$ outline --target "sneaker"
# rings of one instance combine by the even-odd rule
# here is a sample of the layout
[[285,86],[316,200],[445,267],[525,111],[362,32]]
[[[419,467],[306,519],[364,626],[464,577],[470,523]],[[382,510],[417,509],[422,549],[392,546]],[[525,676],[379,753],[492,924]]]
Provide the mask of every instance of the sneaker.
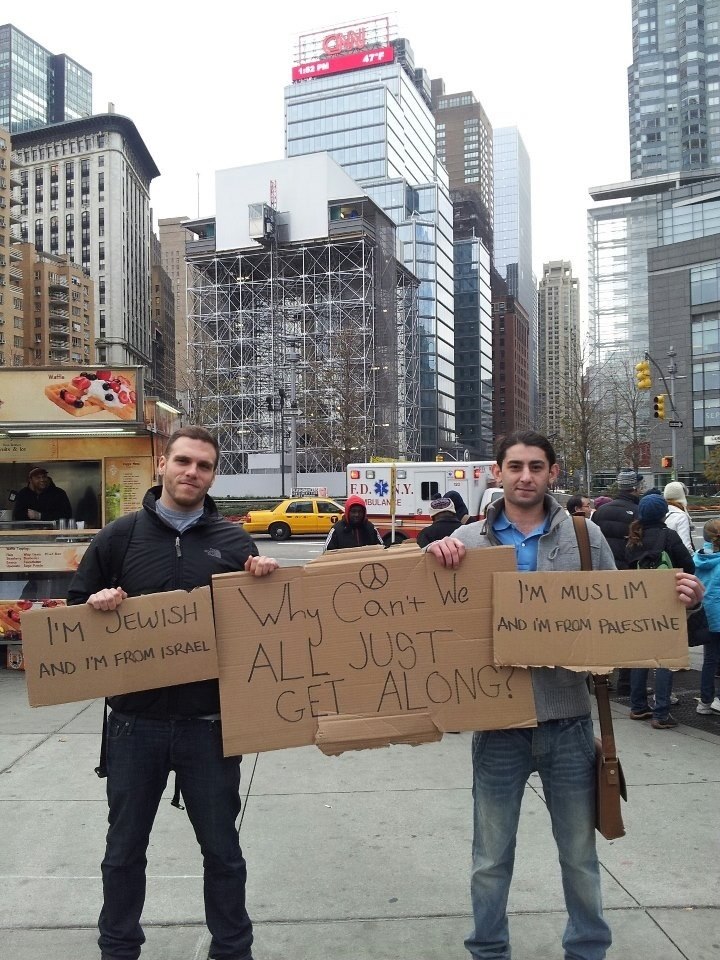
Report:
[[720,697],[715,697],[713,701],[710,706],[713,713],[720,713]]
[[700,701],[697,705],[696,710],[696,714],[706,715],[710,715],[713,713],[712,709],[711,704]]
[[652,718],[653,712],[650,707],[646,707],[638,711],[633,711],[631,710],[629,715],[631,719],[636,720],[644,720]]
[[651,725],[653,729],[668,729],[677,727],[678,723],[669,713],[666,718],[660,719],[652,718]]

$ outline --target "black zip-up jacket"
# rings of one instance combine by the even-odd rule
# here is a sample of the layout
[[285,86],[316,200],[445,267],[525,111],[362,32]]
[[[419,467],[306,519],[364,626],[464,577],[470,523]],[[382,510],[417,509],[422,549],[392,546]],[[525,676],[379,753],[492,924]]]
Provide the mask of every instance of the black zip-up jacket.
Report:
[[646,555],[655,556],[666,550],[674,568],[681,569],[690,574],[695,573],[695,564],[692,556],[676,531],[668,528],[661,520],[643,526],[642,537],[642,543],[635,545],[627,544],[625,558],[627,567],[635,567],[638,561]]
[[416,541],[419,547],[424,547],[434,541],[440,540],[447,536],[452,536],[453,532],[462,525],[457,516],[453,514],[435,520],[418,534]]
[[630,524],[638,518],[638,507],[640,499],[639,494],[622,491],[609,503],[603,505],[592,514],[592,522],[599,526],[612,551],[618,569],[629,569],[625,555],[625,551]]
[[[212,575],[242,570],[248,557],[259,554],[255,543],[240,525],[233,524],[221,517],[211,497],[206,496],[203,516],[197,523],[180,534],[161,519],[154,508],[163,488],[159,486],[150,489],[146,494],[134,525],[121,571],[114,570],[112,552],[119,554],[124,547],[124,536],[113,533],[116,521],[103,528],[91,542],[69,587],[68,604],[85,603],[90,595],[113,584],[114,574],[118,573],[118,584],[131,596],[211,585]],[[206,680],[197,682],[137,692],[108,698],[109,706],[120,713],[164,719],[214,715],[220,712],[218,680]]]
[[351,526],[347,520],[343,518],[334,524],[326,541],[325,550],[344,549],[360,546],[379,545],[384,546],[383,542],[374,525],[366,519],[360,524]]

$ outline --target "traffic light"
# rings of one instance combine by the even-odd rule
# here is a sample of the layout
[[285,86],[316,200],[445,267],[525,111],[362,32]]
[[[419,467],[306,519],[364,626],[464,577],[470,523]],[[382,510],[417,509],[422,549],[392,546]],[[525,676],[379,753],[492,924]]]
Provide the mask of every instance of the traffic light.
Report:
[[673,465],[673,456],[663,456],[661,459],[661,465],[663,469],[671,469]]
[[654,397],[654,418],[665,419],[665,394],[661,394]]
[[435,456],[435,461],[438,462],[444,462],[444,455],[441,453]]
[[636,387],[641,390],[646,390],[650,389],[652,385],[652,381],[650,364],[648,360],[643,360],[635,365],[636,375]]

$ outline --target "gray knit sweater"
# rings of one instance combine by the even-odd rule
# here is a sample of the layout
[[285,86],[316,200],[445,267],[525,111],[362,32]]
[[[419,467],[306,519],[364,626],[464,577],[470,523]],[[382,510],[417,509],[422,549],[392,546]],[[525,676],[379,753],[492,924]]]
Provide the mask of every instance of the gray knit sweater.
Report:
[[[530,668],[538,722],[590,714],[590,700],[585,673],[559,668]],[[537,571],[579,571],[581,565],[576,536],[572,520],[561,506],[551,496],[545,496],[545,509],[550,518],[549,532],[541,536],[538,547]],[[489,506],[485,520],[460,527],[452,534],[453,538],[460,540],[469,548],[500,545],[492,530],[492,524],[504,507],[504,499],[498,499]],[[612,570],[616,568],[612,552],[598,527],[591,522],[586,521],[590,539],[593,569]]]

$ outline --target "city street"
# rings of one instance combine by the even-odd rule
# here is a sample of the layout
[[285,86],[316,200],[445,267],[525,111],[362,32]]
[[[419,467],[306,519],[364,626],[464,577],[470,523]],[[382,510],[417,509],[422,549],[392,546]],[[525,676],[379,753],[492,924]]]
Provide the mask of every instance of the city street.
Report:
[[[311,746],[244,757],[240,837],[248,863],[248,906],[255,923],[255,960],[464,960],[463,939],[470,927],[468,881],[472,824],[470,733],[463,733],[432,744],[347,753],[330,759]],[[34,709],[28,706],[23,673],[0,670],[0,815],[4,827],[0,847],[0,956],[19,960],[43,960],[47,957],[98,960],[95,925],[100,902],[99,864],[103,850],[106,814],[104,785],[95,775],[102,718],[101,700]],[[720,782],[720,717],[713,718],[716,732],[687,727],[658,732],[629,720],[627,707],[613,702],[616,736],[628,783],[630,800],[624,808],[627,836],[613,843],[598,839],[606,909],[616,942],[608,957],[627,958],[651,955],[659,960],[715,960],[720,908],[720,881],[716,799]],[[162,802],[149,851],[144,960],[205,960],[210,941],[203,921],[201,861],[187,816],[170,805],[172,781]],[[565,920],[557,859],[538,777],[530,777],[519,830],[516,870],[509,906],[514,955],[523,960],[550,960],[561,956],[560,940]],[[259,550],[286,565],[305,562],[323,549],[319,538],[279,543],[258,537]]]

